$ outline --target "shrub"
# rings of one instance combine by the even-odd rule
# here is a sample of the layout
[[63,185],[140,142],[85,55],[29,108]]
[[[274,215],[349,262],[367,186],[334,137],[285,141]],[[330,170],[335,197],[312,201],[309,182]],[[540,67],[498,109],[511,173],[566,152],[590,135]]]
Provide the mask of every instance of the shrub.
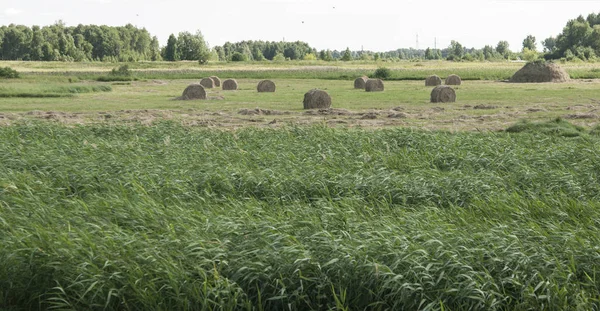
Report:
[[383,67],[379,67],[375,72],[373,76],[376,78],[383,79],[388,79],[391,77],[391,73],[390,69]]
[[15,70],[9,67],[3,67],[5,68],[0,68],[0,78],[8,78],[6,79],[13,78],[19,78],[19,73]]
[[117,68],[113,68],[110,74],[110,75],[117,76],[127,76],[127,77],[132,75],[132,73],[129,69],[128,65],[122,65]]
[[247,61],[248,59],[246,55],[239,52],[236,52],[232,55],[231,60],[235,62],[243,61]]

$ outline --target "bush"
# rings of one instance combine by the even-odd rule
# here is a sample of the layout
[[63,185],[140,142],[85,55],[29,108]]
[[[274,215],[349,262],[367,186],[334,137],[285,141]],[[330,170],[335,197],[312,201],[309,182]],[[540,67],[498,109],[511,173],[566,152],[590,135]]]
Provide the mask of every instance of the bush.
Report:
[[283,54],[279,53],[275,53],[277,54],[273,57],[273,61],[276,62],[284,62],[286,60]]
[[247,61],[248,59],[246,55],[239,52],[234,52],[231,58],[232,61],[237,62],[243,61]]
[[383,67],[379,67],[375,72],[373,76],[376,78],[383,79],[383,80],[387,79],[391,77],[391,73],[390,69]]
[[110,74],[110,75],[117,76],[123,76],[127,77],[132,76],[132,72],[129,69],[128,65],[123,65],[117,68],[113,68]]
[[0,68],[0,78],[8,78],[6,79],[15,78],[19,78],[19,73],[15,70],[9,67],[3,67],[5,68]]

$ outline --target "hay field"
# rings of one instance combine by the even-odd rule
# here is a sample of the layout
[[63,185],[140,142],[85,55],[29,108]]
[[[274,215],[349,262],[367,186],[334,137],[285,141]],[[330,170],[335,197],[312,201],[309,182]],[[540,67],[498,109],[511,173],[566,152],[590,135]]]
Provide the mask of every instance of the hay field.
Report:
[[[371,93],[353,88],[356,76],[334,79],[318,71],[284,71],[271,79],[278,85],[274,93],[257,93],[258,70],[244,69],[248,76],[223,75],[229,68],[220,68],[220,79],[235,78],[240,86],[235,92],[208,88],[208,100],[188,101],[175,100],[190,83],[198,83],[204,75],[191,79],[169,74],[123,82],[99,82],[74,73],[25,74],[20,80],[2,80],[0,91],[0,112],[0,310],[584,310],[600,310],[600,125],[600,80],[579,79],[563,84],[515,84],[489,80],[465,80],[456,88],[457,102],[429,104],[430,90],[423,79],[385,81],[385,91]],[[303,94],[314,88],[325,89],[332,98],[332,109],[304,111]],[[465,70],[470,65],[445,63],[441,73]],[[58,64],[26,64],[21,66],[57,66]],[[366,69],[343,69],[344,74]]]

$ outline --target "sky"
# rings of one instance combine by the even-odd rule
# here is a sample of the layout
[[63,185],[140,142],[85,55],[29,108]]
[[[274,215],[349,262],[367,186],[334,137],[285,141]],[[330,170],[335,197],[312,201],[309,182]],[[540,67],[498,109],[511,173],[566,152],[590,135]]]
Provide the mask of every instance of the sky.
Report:
[[486,45],[494,46],[501,40],[508,41],[512,51],[520,50],[525,37],[530,34],[536,37],[540,51],[543,39],[559,34],[569,19],[592,13],[600,13],[600,0],[547,1],[537,0],[396,0],[231,0],[197,0],[193,1],[169,0],[0,0],[0,25],[17,24],[46,26],[61,20],[68,26],[87,24],[121,26],[130,23],[138,27],[145,28],[159,39],[161,45],[165,45],[168,37],[172,33],[201,31],[210,46],[221,45],[227,41],[234,42],[245,40],[284,41],[304,41],[316,49],[344,50],[347,46],[352,50],[390,51],[400,48],[446,48],[454,40],[469,48],[481,48]]

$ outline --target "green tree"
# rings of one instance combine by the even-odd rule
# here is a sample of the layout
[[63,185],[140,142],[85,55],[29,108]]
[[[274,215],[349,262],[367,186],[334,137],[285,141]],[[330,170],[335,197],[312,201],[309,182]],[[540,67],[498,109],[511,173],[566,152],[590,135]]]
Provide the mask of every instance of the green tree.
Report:
[[542,42],[542,44],[544,47],[544,52],[551,53],[553,53],[556,47],[556,38],[552,37],[549,37]]
[[31,60],[38,61],[42,60],[43,59],[43,55],[42,46],[45,40],[44,41],[44,36],[39,26],[33,26],[32,29],[32,38],[30,48],[30,54]]
[[534,51],[534,53],[537,49],[536,39],[534,36],[530,35],[529,35],[524,39],[523,44],[523,50],[524,52],[526,48],[527,49],[530,51]]
[[247,61],[248,59],[247,55],[237,51],[232,54],[231,60],[235,62]]
[[450,45],[448,49],[449,49],[449,54],[447,58],[448,60],[452,60],[457,61],[461,60],[465,54],[465,50],[464,48],[459,42],[452,40]]
[[351,52],[349,48],[347,48],[344,52],[341,58],[342,61],[350,61],[352,60],[352,56]]
[[178,49],[177,48],[177,39],[174,34],[171,34],[168,39],[167,44],[165,50],[165,55],[162,57],[167,61],[175,61],[179,60],[179,57],[177,53]]
[[155,36],[154,36],[151,41],[150,44],[149,49],[150,47],[150,60],[153,61],[160,61],[162,58],[160,52],[160,46],[158,40],[159,39]]
[[208,56],[210,52],[205,41],[203,36],[199,30],[194,34],[187,32],[180,32],[176,40],[177,54],[180,60],[198,60],[204,63],[208,61]]
[[510,55],[509,44],[507,41],[499,41],[496,47],[496,52],[501,55],[505,58],[508,59],[509,55]]

